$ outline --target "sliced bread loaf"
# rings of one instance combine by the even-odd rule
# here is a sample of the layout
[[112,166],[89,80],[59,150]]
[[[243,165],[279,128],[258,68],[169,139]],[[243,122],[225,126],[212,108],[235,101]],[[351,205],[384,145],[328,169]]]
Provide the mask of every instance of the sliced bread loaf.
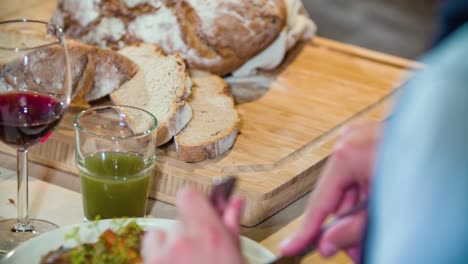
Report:
[[154,114],[158,121],[157,140],[157,146],[161,145],[167,142],[175,135],[185,127],[192,117],[192,112],[189,105],[185,101],[190,94],[191,88],[191,81],[188,75],[184,61],[177,55],[172,55],[166,56],[157,45],[140,43],[132,45],[120,50],[119,53],[127,57],[139,65],[140,69],[135,76],[110,95],[111,100],[116,104],[128,105],[142,108]]
[[[88,102],[99,99],[107,95],[114,90],[118,89],[122,83],[130,79],[138,70],[138,66],[130,60],[114,51],[99,48],[81,43],[75,40],[66,39],[70,59],[73,94],[72,105],[79,106],[86,106]],[[57,87],[58,90],[63,83],[65,76],[65,68],[63,64],[63,50],[58,45],[54,45],[23,53],[0,53],[0,81],[5,87],[9,87],[13,89],[19,89],[21,84],[28,83],[30,89],[35,88],[39,90],[43,87]],[[0,37],[13,40],[12,45],[26,41],[30,45],[42,45],[52,42],[41,35],[32,33],[27,35],[14,31],[0,31]],[[28,68],[26,71],[22,56],[28,56]],[[6,56],[12,54],[17,56]],[[43,66],[48,64],[48,68]]]
[[204,160],[208,158],[212,159],[226,152],[233,146],[238,132],[239,122],[239,117],[234,102],[227,85],[221,77],[205,72],[192,70],[190,75],[194,84],[191,97],[188,100],[193,112],[192,120],[188,124],[175,138],[175,144],[178,155],[178,159],[188,162],[195,162]]

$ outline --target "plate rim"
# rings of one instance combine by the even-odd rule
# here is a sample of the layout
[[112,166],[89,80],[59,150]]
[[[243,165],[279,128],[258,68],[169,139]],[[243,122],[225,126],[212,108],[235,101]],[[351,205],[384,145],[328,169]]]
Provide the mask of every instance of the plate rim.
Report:
[[[99,220],[95,221],[85,222],[73,224],[62,226],[56,229],[50,231],[38,236],[32,238],[22,243],[10,251],[0,259],[0,264],[10,260],[22,252],[23,248],[27,248],[31,243],[35,243],[37,241],[44,240],[44,236],[52,236],[56,233],[58,234],[67,232],[64,230],[72,230],[75,228],[90,228],[90,225],[102,225],[112,227],[111,225],[116,221],[124,221],[127,223],[131,221],[136,221],[139,225],[143,225],[147,227],[151,227],[151,223],[156,224],[172,225],[178,223],[179,220],[167,218],[150,218],[143,217],[139,218],[128,218],[106,219]],[[262,251],[269,255],[268,257],[272,259],[276,256],[272,251],[253,239],[240,235],[241,243],[246,243],[250,245],[254,245],[257,247],[262,249]]]

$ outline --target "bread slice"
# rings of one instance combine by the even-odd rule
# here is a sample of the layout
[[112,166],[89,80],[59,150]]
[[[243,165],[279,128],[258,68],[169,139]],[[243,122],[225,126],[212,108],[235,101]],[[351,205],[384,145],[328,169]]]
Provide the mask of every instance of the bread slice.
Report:
[[234,144],[238,131],[240,121],[234,102],[227,85],[221,77],[206,72],[191,70],[190,75],[194,84],[192,94],[188,101],[193,111],[193,115],[192,119],[189,123],[175,138],[175,143],[178,159],[188,162],[195,162],[214,158],[221,155],[230,149]]
[[157,145],[159,146],[169,141],[175,135],[185,127],[192,117],[192,112],[189,105],[185,101],[191,93],[191,81],[188,75],[184,61],[177,55],[166,56],[163,52],[157,45],[140,43],[132,45],[120,50],[119,53],[129,58],[139,65],[140,70],[132,79],[125,83],[117,90],[110,95],[111,100],[116,104],[128,105],[142,108],[154,114],[158,121],[157,140]]
[[[66,40],[71,67],[72,85],[73,90],[72,95],[72,105],[86,107],[87,103],[101,98],[107,95],[111,92],[119,88],[122,83],[130,79],[138,70],[138,66],[127,58],[112,50],[102,49],[81,43],[75,40],[69,39]],[[57,44],[28,52],[29,67],[26,72],[22,61],[22,54],[18,54],[16,57],[0,56],[0,74],[2,83],[16,89],[22,87],[14,87],[22,84],[27,83],[30,89],[36,87],[38,90],[42,86],[61,88],[64,80],[65,72],[63,64],[63,50]],[[41,35],[32,33],[26,36],[15,31],[0,31],[0,37],[14,40],[20,42],[27,41],[28,45],[38,45],[52,42],[46,39]],[[48,64],[48,68],[43,66]]]

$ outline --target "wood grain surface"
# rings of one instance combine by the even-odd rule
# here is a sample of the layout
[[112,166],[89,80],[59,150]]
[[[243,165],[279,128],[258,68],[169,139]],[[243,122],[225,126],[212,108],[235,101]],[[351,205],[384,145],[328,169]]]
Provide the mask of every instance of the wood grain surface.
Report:
[[[281,243],[283,241],[297,230],[304,219],[304,216],[301,216],[290,223],[283,228],[278,232],[272,235],[266,239],[261,242],[262,245],[269,249],[274,253],[279,255],[279,246]],[[340,252],[332,257],[328,258],[322,257],[316,250],[302,259],[301,263],[311,263],[334,264],[347,264],[353,263],[351,259],[343,252]]]
[[[299,45],[293,50],[280,68],[273,72],[261,73],[259,86],[250,91],[245,87],[233,86],[234,93],[240,89],[255,96],[237,106],[241,117],[240,133],[232,150],[219,158],[197,163],[186,163],[176,159],[174,149],[171,144],[159,150],[156,177],[151,192],[151,197],[172,203],[176,193],[183,186],[192,185],[208,193],[212,181],[216,177],[226,175],[236,175],[239,179],[237,192],[246,197],[247,203],[242,223],[247,226],[255,225],[277,212],[295,200],[311,190],[323,163],[332,150],[333,143],[337,133],[342,126],[359,119],[378,119],[382,118],[394,92],[393,88],[401,80],[408,69],[421,66],[406,60],[316,37],[313,41]],[[53,135],[46,143],[32,147],[30,151],[30,160],[56,168],[76,173],[74,162],[73,119],[78,110],[70,109]],[[19,17],[24,17],[49,20],[55,7],[54,0],[47,0],[15,13],[0,14],[0,19]],[[12,149],[2,146],[0,150],[12,154]]]

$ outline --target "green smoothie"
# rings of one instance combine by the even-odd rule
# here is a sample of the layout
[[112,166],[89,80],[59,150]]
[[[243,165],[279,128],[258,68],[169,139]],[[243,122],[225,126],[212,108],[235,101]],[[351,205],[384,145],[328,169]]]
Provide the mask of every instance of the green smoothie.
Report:
[[152,173],[152,166],[147,166],[141,156],[132,153],[120,152],[98,152],[84,158],[82,162],[78,164],[80,175],[84,212],[86,219],[93,220],[97,217],[103,219],[107,218],[130,217],[142,217],[145,215],[150,181],[150,176]]

